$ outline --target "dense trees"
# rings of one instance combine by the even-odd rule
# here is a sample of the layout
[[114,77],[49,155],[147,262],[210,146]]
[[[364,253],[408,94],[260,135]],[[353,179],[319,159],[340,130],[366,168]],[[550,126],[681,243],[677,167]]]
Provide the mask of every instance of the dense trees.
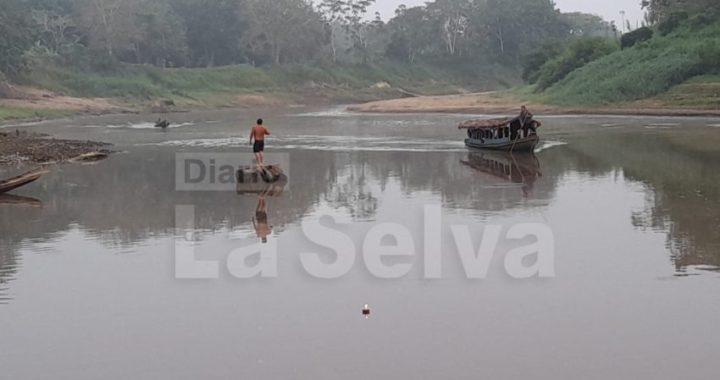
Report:
[[22,54],[33,44],[32,21],[28,18],[29,10],[24,2],[5,0],[0,0],[0,79],[2,79],[2,73],[13,74],[22,68]]
[[682,13],[693,14],[717,15],[720,11],[720,3],[716,0],[641,0],[642,6],[648,10],[647,17],[647,21],[652,24],[663,21],[675,13],[682,12]]
[[320,15],[314,10],[310,4],[300,0],[248,0],[247,6],[249,27],[247,33],[241,39],[247,46],[254,61],[267,62],[278,64],[304,60],[316,56],[326,40],[325,25]]
[[[560,45],[577,38],[615,36],[612,26],[596,16],[579,13],[560,14],[552,0],[435,0],[418,7],[399,6],[393,19],[386,22],[367,13],[374,0],[38,0],[0,0],[0,71],[13,76],[22,68],[28,57],[58,58],[75,66],[109,64],[120,62],[155,65],[161,67],[204,67],[243,63],[258,65],[306,62],[363,63],[389,59],[413,63],[420,61],[465,62],[501,62],[506,65],[516,66],[541,46]],[[718,0],[644,0],[651,18],[662,21],[684,4],[693,9],[710,9]]]

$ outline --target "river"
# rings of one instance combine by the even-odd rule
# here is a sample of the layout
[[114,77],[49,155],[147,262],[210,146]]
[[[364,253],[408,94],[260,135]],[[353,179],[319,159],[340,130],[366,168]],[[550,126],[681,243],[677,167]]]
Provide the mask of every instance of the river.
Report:
[[[66,164],[52,167],[52,174],[0,201],[0,379],[9,379],[401,379],[709,379],[717,375],[720,274],[720,119],[543,116],[542,143],[535,156],[509,156],[467,151],[455,126],[472,115],[435,115],[356,114],[334,109],[285,108],[281,109],[208,111],[168,115],[175,126],[163,131],[152,127],[153,118],[141,115],[87,117],[36,124],[22,128],[63,138],[111,142],[119,153],[94,165]],[[270,131],[268,161],[282,162],[289,179],[282,195],[265,197],[231,191],[178,191],[178,154],[250,158],[246,135],[257,117],[264,116]],[[503,264],[509,252],[524,241],[509,239],[506,232],[523,223],[546,227],[552,233],[551,271],[524,279],[512,275]],[[394,229],[408,232],[413,255],[382,258],[384,265],[408,268],[394,278],[381,278],[365,255],[377,253],[366,244],[372,231]],[[503,232],[484,275],[469,278],[467,264],[459,258],[456,228],[467,231],[475,248],[495,225]],[[334,252],[307,234],[312,229],[328,242],[348,246],[349,268],[322,279],[302,257],[316,252],[322,266],[334,262]],[[216,264],[216,278],[188,279],[178,275],[178,254],[190,246],[198,260]],[[230,267],[240,248],[275,248],[275,255],[247,257],[246,266],[266,265],[264,277],[241,279]],[[443,252],[439,279],[426,276],[428,243]],[[267,244],[260,244],[257,223],[262,223],[267,217]],[[437,234],[426,243],[427,225],[438,226]],[[177,221],[190,205],[190,220]],[[360,313],[366,303],[372,311],[367,318]]]

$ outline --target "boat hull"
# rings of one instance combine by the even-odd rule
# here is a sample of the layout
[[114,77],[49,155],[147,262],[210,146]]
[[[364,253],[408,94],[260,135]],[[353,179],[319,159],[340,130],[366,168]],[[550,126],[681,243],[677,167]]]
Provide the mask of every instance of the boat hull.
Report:
[[539,142],[539,136],[534,135],[512,141],[508,140],[502,141],[491,141],[489,142],[477,139],[466,139],[465,143],[467,147],[477,149],[512,152],[533,152],[538,144]]
[[36,170],[4,181],[0,181],[0,194],[6,193],[24,186],[36,181],[45,174],[50,172],[43,170]]

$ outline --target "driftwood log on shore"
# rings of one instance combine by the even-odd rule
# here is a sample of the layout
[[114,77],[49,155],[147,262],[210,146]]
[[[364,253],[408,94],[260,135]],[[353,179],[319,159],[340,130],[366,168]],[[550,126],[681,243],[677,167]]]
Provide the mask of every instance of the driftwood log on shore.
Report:
[[262,168],[254,167],[242,167],[237,172],[237,194],[257,194],[267,196],[280,196],[284,191],[288,181],[288,177],[284,173],[278,165],[268,165]]

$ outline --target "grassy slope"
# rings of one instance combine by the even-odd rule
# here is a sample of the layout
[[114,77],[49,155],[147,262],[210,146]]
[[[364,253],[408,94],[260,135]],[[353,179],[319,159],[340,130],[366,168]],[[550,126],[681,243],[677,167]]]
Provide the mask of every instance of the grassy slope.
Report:
[[0,107],[0,122],[3,122],[15,120],[22,120],[39,119],[54,118],[72,115],[72,111],[48,109],[38,109],[18,107]]
[[645,104],[669,107],[684,107],[708,109],[720,109],[720,75],[702,75],[693,78],[679,85],[673,87],[668,91],[650,99],[639,101],[638,104]]
[[175,101],[212,105],[220,105],[236,94],[269,94],[290,99],[308,99],[340,101],[361,101],[398,96],[398,89],[372,88],[377,82],[387,82],[393,87],[419,93],[455,93],[461,88],[472,90],[494,89],[511,85],[516,73],[497,67],[484,67],[469,66],[448,70],[438,66],[387,64],[344,66],[327,66],[293,65],[270,68],[258,68],[242,65],[205,69],[161,69],[145,66],[126,66],[119,72],[110,74],[78,73],[68,69],[51,66],[36,69],[25,79],[28,84],[73,96],[119,98],[130,102],[172,97]]
[[[550,103],[562,105],[609,105],[653,97],[663,93],[695,76],[703,74],[701,53],[710,49],[720,49],[720,23],[704,26],[694,26],[689,23],[682,28],[667,36],[657,36],[634,47],[611,54],[593,62],[573,72],[568,77],[551,87],[542,95],[542,99]],[[709,100],[699,100],[681,101],[678,106],[690,105],[695,106],[713,102],[714,94]],[[667,101],[672,101],[672,93],[663,98]],[[687,84],[697,86],[697,82],[691,82]],[[700,77],[701,81],[710,77]],[[685,92],[681,87],[678,92]]]

